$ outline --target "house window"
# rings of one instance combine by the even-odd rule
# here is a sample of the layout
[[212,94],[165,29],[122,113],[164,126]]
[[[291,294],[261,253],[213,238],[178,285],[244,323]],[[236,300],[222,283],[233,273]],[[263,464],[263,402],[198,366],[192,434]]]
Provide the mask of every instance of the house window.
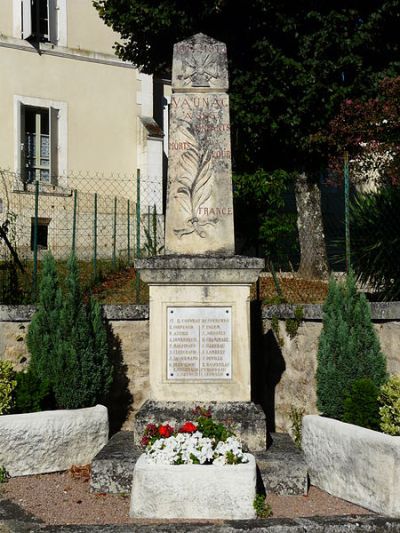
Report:
[[[49,224],[51,219],[45,218],[39,218],[37,226],[37,241],[38,249],[47,250],[48,248],[48,230]],[[34,251],[35,231],[35,220],[33,217],[31,220],[31,250]]]
[[57,0],[21,0],[21,17],[22,21],[21,28],[22,38],[40,42],[50,42],[57,44],[58,39],[57,32],[57,21],[58,17],[57,10]]
[[55,184],[57,183],[57,171],[58,169],[57,152],[58,110],[52,107],[48,108],[30,106],[21,104],[21,163],[20,167],[23,181],[27,183],[31,183],[37,180],[44,182]]

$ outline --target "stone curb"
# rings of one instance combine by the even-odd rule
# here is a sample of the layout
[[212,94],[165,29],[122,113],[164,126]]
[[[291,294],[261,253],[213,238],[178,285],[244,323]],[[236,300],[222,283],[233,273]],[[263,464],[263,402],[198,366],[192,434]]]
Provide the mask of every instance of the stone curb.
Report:
[[[133,304],[119,304],[114,305],[103,305],[105,315],[107,319],[112,321],[127,320],[148,320],[149,316],[149,306],[146,304],[137,305]],[[36,307],[32,305],[0,305],[0,322],[30,322]],[[370,302],[372,320],[376,321],[383,320],[400,320],[400,302]],[[281,304],[277,305],[262,305],[262,319],[270,319],[275,316],[280,319],[294,318],[294,312],[297,306],[293,304]],[[318,304],[302,304],[303,320],[322,321],[322,305]]]
[[[322,305],[318,304],[305,304],[301,305],[287,304],[281,304],[277,305],[263,305],[262,310],[262,319],[272,319],[274,316],[280,319],[294,318],[296,307],[301,307],[303,310],[303,319],[308,320],[321,321],[323,317]],[[370,305],[372,320],[376,321],[381,320],[400,320],[400,302],[371,302]]]
[[351,515],[352,516],[317,517],[290,519],[275,519],[240,521],[231,521],[221,524],[199,523],[179,523],[157,524],[141,523],[125,525],[65,525],[45,526],[36,522],[0,521],[0,532],[20,533],[24,532],[38,533],[42,532],[51,533],[85,533],[89,532],[108,533],[202,533],[354,533],[387,533],[400,532],[400,519],[391,519],[386,517],[373,515]]

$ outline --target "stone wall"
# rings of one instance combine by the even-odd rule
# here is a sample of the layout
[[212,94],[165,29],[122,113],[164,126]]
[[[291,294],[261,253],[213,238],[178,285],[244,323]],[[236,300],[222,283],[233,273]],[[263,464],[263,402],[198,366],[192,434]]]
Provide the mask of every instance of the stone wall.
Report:
[[[295,337],[291,339],[286,331],[285,320],[293,316],[294,306],[282,305],[266,307],[253,313],[252,365],[253,369],[252,381],[253,399],[262,405],[266,413],[269,430],[291,431],[290,411],[292,407],[304,408],[306,414],[317,414],[315,386],[316,356],[319,336],[322,326],[322,316],[321,305],[304,305],[304,318]],[[114,391],[114,405],[116,424],[130,430],[133,414],[149,396],[148,365],[149,332],[148,307],[136,305],[104,306],[105,314],[111,326],[115,360],[119,363],[118,379]],[[29,322],[34,310],[33,306],[0,306],[0,359],[10,359],[18,370],[28,366],[29,356],[24,340]],[[400,373],[400,302],[380,304],[372,304],[372,317],[381,342],[382,349],[387,357],[389,373]],[[282,346],[278,342],[271,324],[273,316],[278,323]],[[111,422],[114,416],[110,413]]]
[[[268,386],[269,394],[264,393],[260,400],[267,414],[270,428],[274,426],[277,431],[290,431],[291,427],[290,412],[292,407],[303,409],[306,414],[317,414],[315,373],[317,366],[318,339],[322,328],[322,310],[320,305],[303,305],[304,318],[295,337],[291,339],[286,330],[285,320],[294,316],[294,306],[286,305],[264,307],[262,314],[264,341],[263,348],[264,356],[267,360],[266,374],[273,374]],[[390,303],[371,303],[371,310],[373,321],[380,340],[382,350],[387,358],[388,372],[393,373],[400,373],[400,301]],[[273,316],[278,323],[281,346],[272,327]]]

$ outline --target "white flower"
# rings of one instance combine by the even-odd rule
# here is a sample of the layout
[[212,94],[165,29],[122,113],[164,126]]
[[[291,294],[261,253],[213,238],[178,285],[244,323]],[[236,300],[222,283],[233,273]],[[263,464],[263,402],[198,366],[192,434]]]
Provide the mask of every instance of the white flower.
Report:
[[221,441],[217,443],[212,439],[203,436],[201,432],[197,431],[192,434],[183,433],[163,439],[158,439],[150,446],[146,450],[147,461],[154,464],[204,464],[208,463],[221,464],[248,462],[242,451],[241,443],[234,437],[229,437],[225,442]]

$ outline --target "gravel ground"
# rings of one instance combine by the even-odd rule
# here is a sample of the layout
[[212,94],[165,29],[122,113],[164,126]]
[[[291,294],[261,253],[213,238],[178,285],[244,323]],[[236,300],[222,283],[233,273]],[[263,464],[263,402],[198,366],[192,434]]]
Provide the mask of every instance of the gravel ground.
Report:
[[[123,524],[136,523],[128,517],[130,495],[121,496],[89,493],[89,480],[86,476],[74,477],[70,472],[12,478],[0,486],[0,494],[3,498],[13,501],[25,510],[40,518],[43,522],[50,525],[79,524]],[[307,496],[281,496],[270,494],[267,499],[272,508],[274,518],[282,517],[286,518],[356,514],[373,514],[367,510],[330,495],[312,486]]]

